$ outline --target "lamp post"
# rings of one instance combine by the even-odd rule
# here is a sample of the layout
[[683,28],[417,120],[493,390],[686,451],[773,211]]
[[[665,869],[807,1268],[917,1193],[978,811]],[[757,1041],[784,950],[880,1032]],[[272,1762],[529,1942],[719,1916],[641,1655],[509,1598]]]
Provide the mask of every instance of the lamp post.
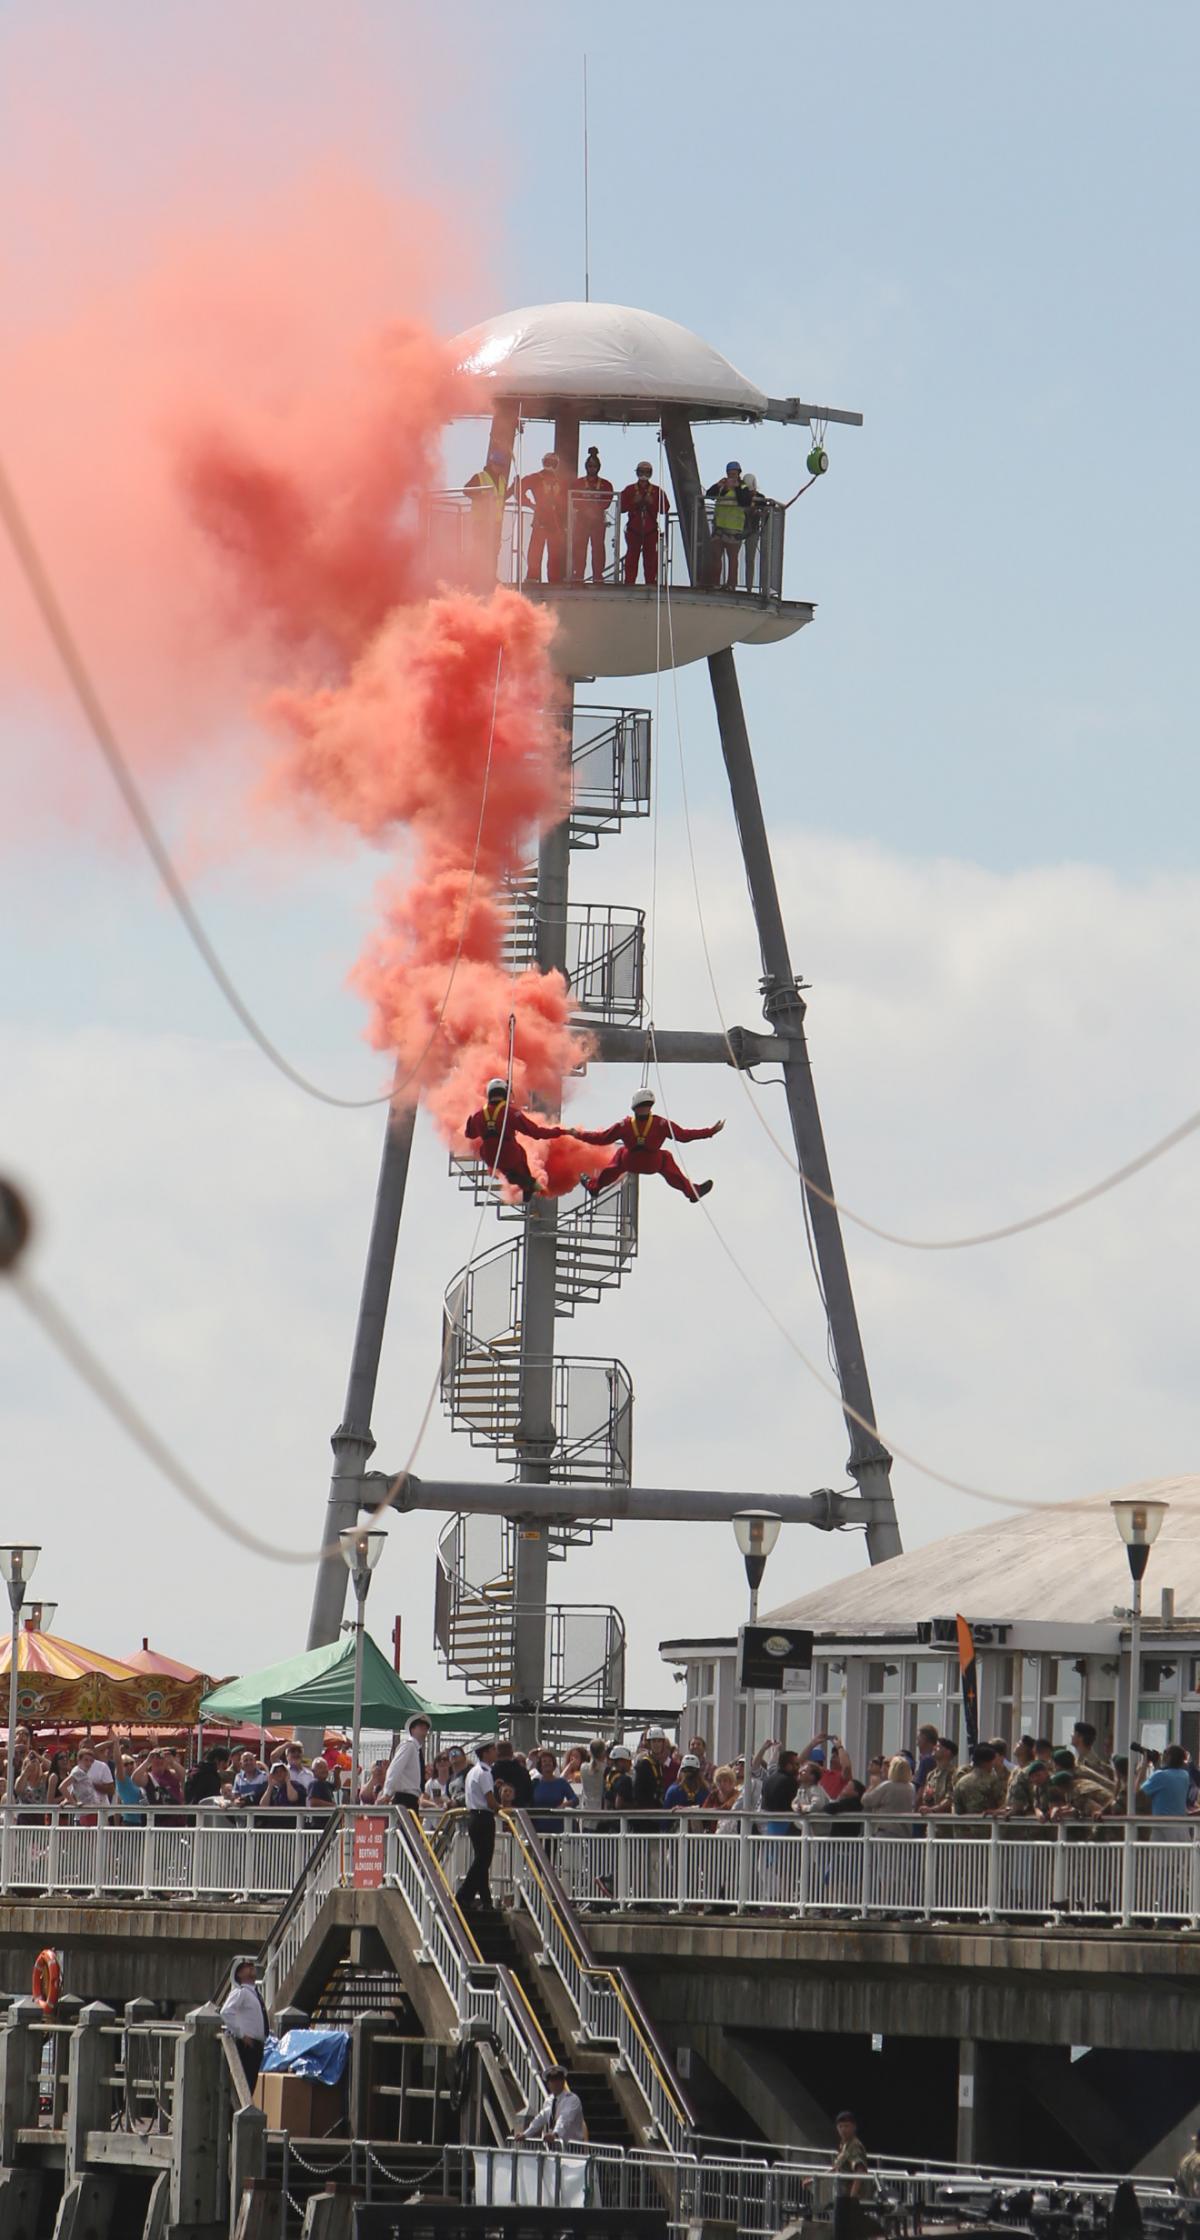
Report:
[[12,1615],[10,1684],[9,1689],[7,1769],[5,1799],[8,1806],[13,1805],[15,1782],[15,1734],[18,1704],[20,1615],[25,1598],[26,1586],[34,1571],[40,1551],[38,1546],[0,1545],[0,1570],[7,1585]]
[[[737,1546],[743,1557],[749,1593],[749,1625],[757,1624],[758,1594],[767,1560],[777,1541],[782,1521],[770,1511],[746,1510],[735,1515],[732,1521]],[[746,1689],[746,1780],[751,1780],[754,1752],[754,1691]]]
[[1133,1817],[1135,1806],[1135,1756],[1139,1734],[1140,1666],[1142,1601],[1142,1582],[1148,1563],[1150,1551],[1170,1505],[1160,1500],[1114,1500],[1111,1504],[1115,1523],[1126,1548],[1133,1585],[1131,1629],[1126,1807],[1128,1817]]
[[343,1558],[351,1574],[356,1603],[353,1724],[352,1733],[351,1803],[356,1802],[359,1784],[363,1688],[364,1610],[372,1573],[382,1554],[387,1535],[380,1529],[357,1527],[342,1531],[339,1536]]

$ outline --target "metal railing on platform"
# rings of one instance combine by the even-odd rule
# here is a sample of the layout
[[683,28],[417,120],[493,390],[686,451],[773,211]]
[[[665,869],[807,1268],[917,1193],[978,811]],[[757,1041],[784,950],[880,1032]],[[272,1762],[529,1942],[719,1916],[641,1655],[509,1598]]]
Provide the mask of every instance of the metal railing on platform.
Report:
[[595,1816],[565,1823],[551,1844],[558,1871],[572,1904],[595,1908],[645,1908],[675,1913],[754,1913],[820,1920],[894,1918],[944,1923],[1102,1921],[1200,1928],[1200,1820],[1057,1821],[952,1818],[874,1823],[868,1815],[799,1818],[735,1812],[716,1816],[703,1811]]

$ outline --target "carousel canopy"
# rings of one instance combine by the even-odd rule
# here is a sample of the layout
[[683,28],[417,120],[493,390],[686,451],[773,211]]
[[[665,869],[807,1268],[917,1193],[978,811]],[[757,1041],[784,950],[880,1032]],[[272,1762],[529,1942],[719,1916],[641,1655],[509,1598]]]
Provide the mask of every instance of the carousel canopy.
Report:
[[202,1683],[206,1689],[214,1685],[215,1676],[150,1648],[148,1639],[143,1637],[141,1648],[133,1653],[126,1661],[129,1667],[141,1673],[182,1681]]
[[[199,1679],[183,1680],[140,1671],[130,1664],[26,1625],[18,1633],[18,1719],[30,1725],[105,1722],[134,1726],[194,1722],[202,1689]],[[0,1643],[0,1675],[11,1671],[11,1641],[5,1636]]]
[[[207,1723],[251,1721],[259,1727],[287,1723],[300,1726],[332,1724],[349,1729],[353,1718],[355,1644],[353,1634],[230,1682],[204,1697],[200,1714]],[[428,1704],[399,1678],[370,1636],[363,1636],[363,1722],[366,1727],[388,1730],[400,1729],[415,1713],[426,1712],[437,1731],[464,1731],[477,1734],[498,1732],[498,1714],[488,1706]]]

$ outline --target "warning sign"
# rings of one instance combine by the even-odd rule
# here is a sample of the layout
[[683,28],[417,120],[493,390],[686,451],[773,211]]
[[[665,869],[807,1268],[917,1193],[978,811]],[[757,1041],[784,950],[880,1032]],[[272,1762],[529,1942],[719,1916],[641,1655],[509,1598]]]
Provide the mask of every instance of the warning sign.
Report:
[[385,1816],[357,1815],[354,1822],[353,1845],[353,1886],[357,1889],[376,1889],[382,1886],[384,1876],[386,1835],[388,1822]]

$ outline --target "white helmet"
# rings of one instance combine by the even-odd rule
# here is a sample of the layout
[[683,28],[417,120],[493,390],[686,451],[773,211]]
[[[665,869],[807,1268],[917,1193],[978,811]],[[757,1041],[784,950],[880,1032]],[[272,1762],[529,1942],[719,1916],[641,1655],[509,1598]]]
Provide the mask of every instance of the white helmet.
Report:
[[636,1090],[631,1099],[631,1108],[642,1106],[653,1105],[656,1101],[654,1092],[646,1088]]
[[506,1094],[508,1086],[506,1077],[493,1077],[487,1084],[486,1093],[489,1098],[499,1094]]
[[693,1753],[685,1753],[680,1762],[680,1771],[700,1770],[700,1759]]
[[630,1761],[632,1757],[632,1752],[629,1746],[618,1742],[611,1748],[609,1755],[611,1760],[621,1760]]
[[666,1739],[665,1731],[660,1725],[650,1725],[646,1731],[646,1737],[647,1741],[652,1741],[662,1739]]

